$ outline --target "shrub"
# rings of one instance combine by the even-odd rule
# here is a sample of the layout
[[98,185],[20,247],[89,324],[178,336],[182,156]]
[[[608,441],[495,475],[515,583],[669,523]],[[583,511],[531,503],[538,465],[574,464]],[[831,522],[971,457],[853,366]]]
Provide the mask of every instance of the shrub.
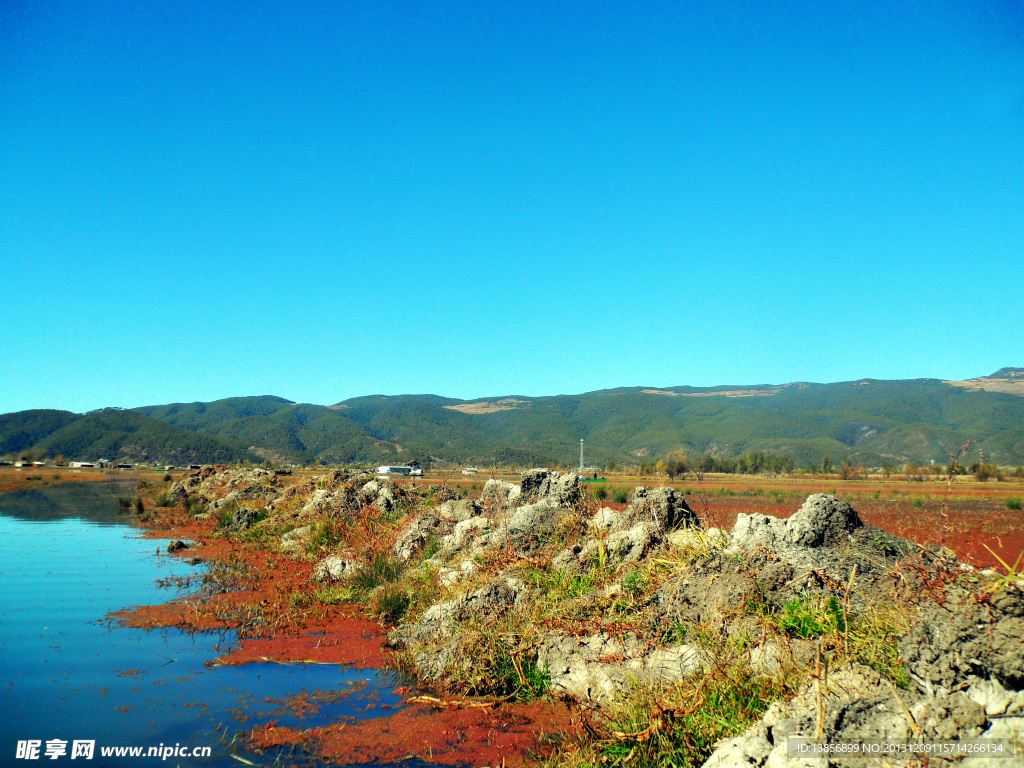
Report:
[[608,494],[607,490],[603,485],[597,487],[593,489],[593,495],[596,500],[602,500],[607,498]]
[[614,503],[624,504],[628,502],[629,494],[629,489],[625,487],[617,487],[611,490]]
[[1008,497],[1005,502],[1006,509],[1012,511],[1016,511],[1021,510],[1022,506],[1022,499],[1019,497]]

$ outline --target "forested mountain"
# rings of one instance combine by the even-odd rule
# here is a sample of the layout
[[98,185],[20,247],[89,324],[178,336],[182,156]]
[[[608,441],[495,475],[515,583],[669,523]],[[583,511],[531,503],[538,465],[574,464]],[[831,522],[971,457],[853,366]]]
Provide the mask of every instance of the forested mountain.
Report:
[[756,450],[787,454],[799,467],[820,463],[823,457],[873,466],[889,463],[944,461],[968,440],[988,463],[1024,464],[1024,379],[1019,368],[1005,368],[989,376],[958,383],[929,379],[889,381],[865,380],[844,383],[614,389],[575,395],[536,397],[513,395],[467,401],[431,395],[365,396],[327,406],[300,404],[275,396],[238,397],[207,403],[181,403],[79,415],[64,411],[35,410],[0,416],[0,454],[35,448],[76,458],[132,456],[184,461],[230,461],[268,457],[279,461],[340,463],[412,461],[493,464],[575,464],[583,438],[587,463],[641,463],[680,449],[692,457],[707,453],[724,458]]

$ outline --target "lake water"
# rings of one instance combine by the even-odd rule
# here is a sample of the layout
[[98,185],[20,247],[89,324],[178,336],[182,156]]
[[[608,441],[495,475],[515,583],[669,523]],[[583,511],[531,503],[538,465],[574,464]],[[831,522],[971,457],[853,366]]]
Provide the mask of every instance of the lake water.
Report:
[[[188,633],[175,629],[149,630],[117,627],[104,618],[109,612],[137,605],[160,603],[179,595],[176,590],[159,587],[155,580],[188,575],[197,568],[163,553],[167,541],[144,539],[117,510],[117,495],[131,496],[131,485],[92,481],[0,495],[0,766],[40,764],[17,756],[19,741],[39,740],[39,756],[48,765],[70,760],[74,740],[95,741],[94,759],[84,765],[191,765],[212,767],[244,765],[232,754],[258,765],[271,765],[277,755],[255,755],[229,743],[235,734],[272,721],[282,726],[312,728],[343,717],[363,718],[390,715],[402,700],[392,691],[409,682],[388,671],[351,670],[343,666],[254,664],[233,667],[205,665],[233,645],[234,633]],[[210,757],[101,757],[101,746],[212,747]],[[318,711],[301,717],[282,707],[281,700],[297,693],[326,691]],[[67,741],[66,754],[51,760],[44,755],[47,740]],[[296,765],[299,754],[283,762]]]

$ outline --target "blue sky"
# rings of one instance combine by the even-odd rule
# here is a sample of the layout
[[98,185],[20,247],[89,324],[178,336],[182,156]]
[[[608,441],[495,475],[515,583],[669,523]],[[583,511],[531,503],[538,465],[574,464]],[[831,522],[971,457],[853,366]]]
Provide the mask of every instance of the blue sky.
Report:
[[1024,363],[1024,4],[1019,2],[837,3],[119,3],[31,3],[6,0],[0,17],[0,413],[42,406],[75,410],[262,394],[324,404],[363,394],[435,393],[458,397],[571,393],[624,385],[703,385],[914,377],[965,378]]

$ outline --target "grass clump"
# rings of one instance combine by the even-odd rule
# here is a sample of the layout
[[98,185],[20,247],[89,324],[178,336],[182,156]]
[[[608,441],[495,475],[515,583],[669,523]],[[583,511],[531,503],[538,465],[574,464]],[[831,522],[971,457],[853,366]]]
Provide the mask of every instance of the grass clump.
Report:
[[329,517],[325,517],[312,527],[309,540],[308,547],[309,551],[329,550],[335,547],[343,540],[343,533],[342,526]]
[[376,554],[372,560],[359,568],[351,578],[351,585],[356,591],[366,594],[383,584],[395,581],[401,576],[403,568],[401,561],[396,560],[384,554]]
[[1005,501],[1005,506],[1008,511],[1018,511],[1022,509],[1022,501],[1021,497],[1008,497]]
[[675,768],[694,768],[704,763],[720,740],[736,735],[758,720],[774,701],[788,697],[792,692],[784,683],[740,668],[719,668],[698,680],[689,680],[661,691],[637,689],[611,711],[608,723],[596,733],[595,738],[581,747],[567,746],[556,752],[544,765],[553,767],[558,765],[667,766]]
[[629,489],[625,487],[616,487],[612,489],[612,498],[615,503],[624,504],[628,502],[629,494]]
[[358,594],[356,590],[349,586],[343,585],[330,585],[321,588],[314,593],[314,598],[323,605],[339,605],[353,602],[358,598]]
[[375,591],[369,602],[369,608],[372,613],[388,623],[395,624],[402,620],[407,614],[413,602],[412,596],[399,586],[388,581],[379,589]]
[[844,633],[847,627],[847,623],[843,613],[843,608],[836,597],[831,596],[824,600],[812,598],[805,595],[800,598],[787,603],[778,622],[779,629],[790,636],[808,639],[820,636],[830,632]]

